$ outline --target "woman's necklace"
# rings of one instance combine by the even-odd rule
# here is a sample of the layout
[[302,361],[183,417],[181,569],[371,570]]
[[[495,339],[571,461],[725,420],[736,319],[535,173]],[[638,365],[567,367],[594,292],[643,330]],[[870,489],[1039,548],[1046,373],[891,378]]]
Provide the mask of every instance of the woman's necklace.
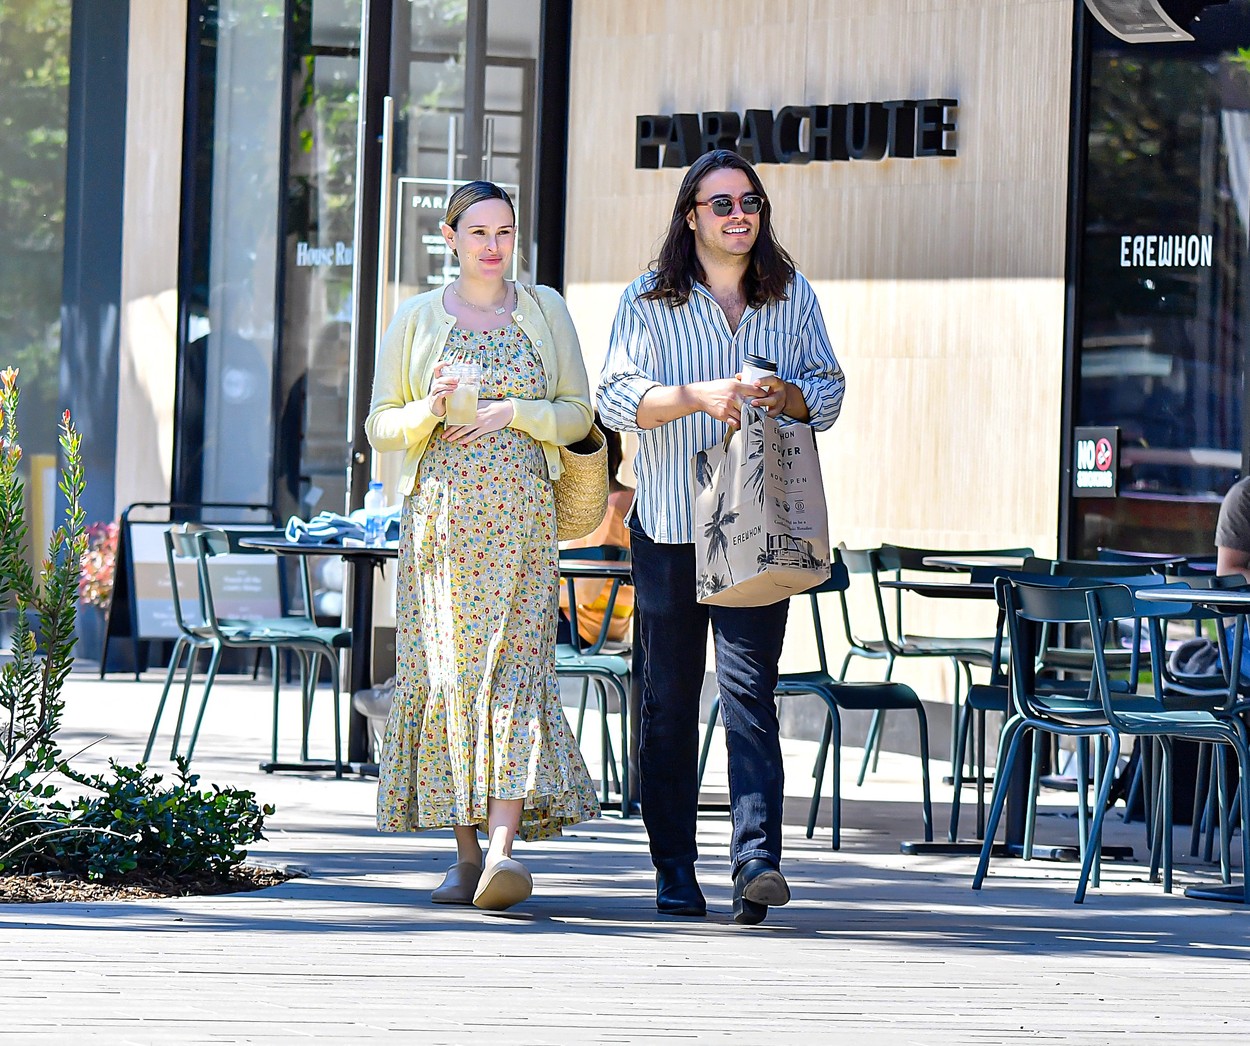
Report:
[[466,306],[478,312],[487,314],[502,315],[507,311],[507,307],[510,297],[509,289],[505,283],[505,293],[503,304],[497,308],[491,307],[482,307],[466,299],[458,290],[456,286],[457,281],[453,281],[450,285],[453,294]]

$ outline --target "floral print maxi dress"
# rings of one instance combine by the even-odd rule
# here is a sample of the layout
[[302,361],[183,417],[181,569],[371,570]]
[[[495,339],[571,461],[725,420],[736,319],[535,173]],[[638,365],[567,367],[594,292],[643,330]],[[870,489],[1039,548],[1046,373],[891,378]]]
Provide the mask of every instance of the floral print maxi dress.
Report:
[[[397,600],[397,684],[381,754],[377,822],[381,831],[401,832],[459,825],[487,826],[487,797],[525,801],[519,836],[527,841],[559,834],[560,827],[598,816],[600,810],[586,768],[561,708],[554,659],[558,577],[553,493],[541,444],[510,426],[459,446],[445,441],[439,426],[422,457],[413,494],[406,499],[402,513]],[[482,368],[481,398],[542,398],[547,378],[528,338],[515,324],[485,333],[452,329],[443,359],[478,362]]]

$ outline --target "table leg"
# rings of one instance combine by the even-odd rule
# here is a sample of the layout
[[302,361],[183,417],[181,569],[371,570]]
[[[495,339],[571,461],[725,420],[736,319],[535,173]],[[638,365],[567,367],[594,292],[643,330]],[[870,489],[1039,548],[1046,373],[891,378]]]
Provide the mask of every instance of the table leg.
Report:
[[369,728],[367,718],[352,705],[351,698],[356,691],[372,687],[373,598],[374,584],[374,572],[380,561],[365,556],[350,561],[352,600],[351,619],[352,639],[348,675],[349,685],[347,694],[349,711],[347,757],[348,763],[366,763],[369,759]]
[[[376,764],[370,762],[368,719],[354,708],[351,699],[356,690],[373,686],[372,673],[373,608],[374,570],[386,563],[383,557],[359,556],[347,561],[351,576],[351,619],[352,643],[342,696],[346,698],[349,711],[347,749],[342,767],[345,772],[376,776]],[[295,772],[317,772],[334,769],[333,762],[317,760],[293,762],[262,762],[259,768],[268,773],[280,771]]]
[[[1030,761],[1022,751],[1006,784],[1008,790],[1003,815],[1004,842],[994,844],[991,856],[1022,858],[1024,854],[1024,842],[1029,793]],[[910,855],[926,854],[931,855],[972,856],[980,853],[984,840],[960,840],[953,842],[936,840],[931,842],[909,841],[901,844],[901,852]],[[1078,845],[1059,845],[1034,843],[1032,859],[1066,862],[1076,862],[1081,859]],[[1132,846],[1103,845],[1102,858],[1110,860],[1131,860],[1133,856]]]

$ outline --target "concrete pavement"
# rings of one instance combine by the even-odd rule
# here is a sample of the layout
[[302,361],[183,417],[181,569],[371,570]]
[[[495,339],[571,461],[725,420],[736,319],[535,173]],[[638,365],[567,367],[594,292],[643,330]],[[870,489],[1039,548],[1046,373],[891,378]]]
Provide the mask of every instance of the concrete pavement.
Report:
[[[1185,883],[1215,879],[1212,869],[1184,858],[1173,896],[1146,881],[1142,864],[1111,864],[1083,906],[1072,905],[1075,865],[997,860],[983,892],[969,889],[973,858],[903,856],[898,841],[921,835],[916,761],[889,755],[864,789],[854,788],[855,750],[846,753],[843,850],[829,850],[828,801],[813,841],[803,836],[814,744],[787,741],[786,871],[795,899],[758,927],[738,927],[730,919],[726,813],[711,811],[701,819],[699,873],[712,910],[707,920],[660,918],[653,907],[653,880],[641,821],[611,814],[550,843],[517,849],[536,875],[536,895],[514,911],[496,915],[428,903],[452,855],[450,832],[385,837],[372,830],[373,781],[256,771],[268,745],[268,686],[226,678],[215,689],[194,767],[206,782],[249,786],[278,808],[256,858],[306,868],[308,875],[262,893],[112,904],[0,905],[0,1036],[16,1043],[280,1043],[316,1040],[440,1043],[809,1042],[859,1043],[1190,1042],[1243,1038],[1248,912],[1182,897]],[[64,735],[66,748],[105,735],[85,758],[138,760],[160,687],[158,681],[72,676]],[[1050,796],[1038,836],[1060,843],[1075,837],[1066,795]],[[1142,825],[1124,826],[1116,815],[1109,823],[1108,842],[1129,842],[1145,857]],[[298,700],[288,688],[282,733],[291,753]],[[723,755],[714,752],[706,784],[710,796],[724,789]],[[319,708],[313,747],[328,751],[328,709]],[[938,786],[935,816],[943,831],[949,791]],[[587,742],[592,777],[598,756]]]

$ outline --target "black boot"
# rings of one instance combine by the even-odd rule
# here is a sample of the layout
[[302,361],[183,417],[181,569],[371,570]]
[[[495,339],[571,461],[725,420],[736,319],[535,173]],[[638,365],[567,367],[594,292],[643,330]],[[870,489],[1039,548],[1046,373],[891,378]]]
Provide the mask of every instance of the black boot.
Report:
[[696,879],[694,865],[690,864],[667,868],[658,868],[656,874],[657,889],[656,896],[656,907],[662,914],[699,917],[706,916],[706,902]]
[[734,877],[733,910],[735,922],[745,925],[756,925],[765,919],[769,905],[780,906],[789,902],[790,896],[788,885],[779,870],[763,858],[755,858],[746,862]]

